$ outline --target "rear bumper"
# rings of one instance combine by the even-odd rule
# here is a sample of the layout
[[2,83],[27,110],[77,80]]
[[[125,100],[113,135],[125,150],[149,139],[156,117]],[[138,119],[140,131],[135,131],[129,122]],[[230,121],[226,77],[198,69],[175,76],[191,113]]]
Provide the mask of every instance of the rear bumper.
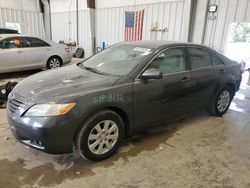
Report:
[[62,57],[63,63],[64,64],[70,63],[72,60],[72,55],[70,54],[66,54],[68,55],[65,55]]
[[241,83],[242,79],[242,75],[239,80],[238,80],[236,84],[235,91],[236,93],[240,88]]

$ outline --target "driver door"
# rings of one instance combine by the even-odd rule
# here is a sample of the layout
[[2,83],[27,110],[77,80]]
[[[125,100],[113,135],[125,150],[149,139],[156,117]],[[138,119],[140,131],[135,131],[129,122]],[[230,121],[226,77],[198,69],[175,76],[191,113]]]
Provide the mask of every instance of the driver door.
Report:
[[187,69],[187,67],[184,49],[182,47],[179,47],[166,50],[157,55],[145,70],[152,69],[150,68],[159,69],[162,73],[164,78],[160,79],[137,79],[134,83],[134,107],[135,121],[136,129],[142,129],[145,127],[150,126],[161,123],[167,120],[189,111],[190,99],[189,95],[191,87],[190,73]]

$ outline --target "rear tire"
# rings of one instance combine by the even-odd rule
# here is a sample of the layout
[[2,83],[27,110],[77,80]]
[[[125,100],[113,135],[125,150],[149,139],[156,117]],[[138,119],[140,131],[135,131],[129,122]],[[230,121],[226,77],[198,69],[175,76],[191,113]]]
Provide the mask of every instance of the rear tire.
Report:
[[82,48],[77,48],[75,54],[76,57],[79,58],[83,58],[85,54],[84,49]]
[[80,155],[84,158],[94,161],[100,161],[108,158],[116,152],[121,142],[124,130],[124,124],[121,117],[116,113],[110,110],[104,110],[97,113],[84,122],[80,129],[78,131],[75,138],[75,142],[76,148]]
[[47,69],[54,69],[58,68],[62,66],[62,60],[58,57],[55,56],[50,58],[49,59],[47,62],[47,66],[46,64]]
[[223,87],[218,93],[212,103],[211,110],[210,108],[210,113],[215,116],[221,117],[223,115],[227,112],[230,106],[231,102],[233,98],[233,93],[229,87]]

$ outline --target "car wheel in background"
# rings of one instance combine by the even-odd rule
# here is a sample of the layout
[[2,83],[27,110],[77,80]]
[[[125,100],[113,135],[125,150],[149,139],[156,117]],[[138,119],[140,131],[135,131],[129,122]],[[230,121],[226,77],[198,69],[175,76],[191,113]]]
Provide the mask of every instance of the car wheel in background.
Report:
[[219,93],[217,95],[212,105],[210,112],[215,116],[221,116],[226,113],[229,108],[230,105],[232,100],[233,96],[231,89],[227,87],[224,87],[226,88],[221,89]]
[[123,135],[124,125],[122,118],[116,113],[112,111],[108,110],[104,110],[94,115],[87,120],[78,131],[75,138],[75,144],[77,150],[83,158],[87,158],[89,160],[96,161],[100,161],[106,159],[115,153],[120,144]]
[[77,48],[75,52],[75,57],[79,58],[83,58],[85,54],[84,49],[82,48]]
[[49,59],[47,63],[47,68],[49,69],[53,69],[58,68],[62,66],[62,60],[58,57],[53,57],[49,58]]

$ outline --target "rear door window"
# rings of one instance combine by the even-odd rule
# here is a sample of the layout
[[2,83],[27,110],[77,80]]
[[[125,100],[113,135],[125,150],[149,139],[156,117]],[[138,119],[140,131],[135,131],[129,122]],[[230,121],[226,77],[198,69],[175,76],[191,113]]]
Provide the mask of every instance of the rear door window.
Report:
[[212,66],[212,62],[210,54],[207,50],[201,48],[191,47],[187,47],[188,57],[190,64],[192,70],[200,69],[210,67]]

